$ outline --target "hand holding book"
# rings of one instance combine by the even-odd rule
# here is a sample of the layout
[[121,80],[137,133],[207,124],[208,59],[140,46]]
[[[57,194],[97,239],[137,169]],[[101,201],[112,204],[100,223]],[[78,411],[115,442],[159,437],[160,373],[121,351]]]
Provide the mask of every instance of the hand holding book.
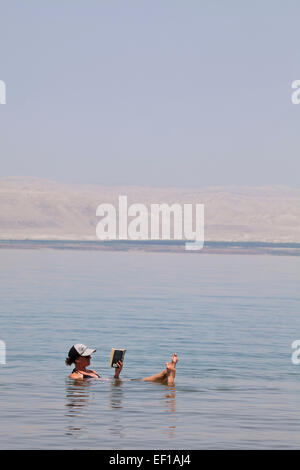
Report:
[[117,378],[118,378],[123,367],[123,362],[126,350],[124,349],[116,349],[112,348],[110,359],[110,366],[115,368],[115,373],[114,377]]
[[115,367],[115,371],[114,378],[119,378],[120,373],[123,367],[123,362],[124,361],[120,360]]

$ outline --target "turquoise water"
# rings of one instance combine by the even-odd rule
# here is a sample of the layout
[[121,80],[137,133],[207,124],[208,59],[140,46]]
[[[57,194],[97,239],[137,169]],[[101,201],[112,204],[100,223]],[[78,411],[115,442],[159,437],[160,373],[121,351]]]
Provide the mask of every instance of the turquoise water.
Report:
[[[0,447],[10,449],[105,449],[300,448],[300,367],[291,363],[291,343],[300,337],[299,294],[300,258],[283,256],[166,253],[45,250],[0,250],[0,339],[6,342],[7,364],[0,366]],[[67,351],[76,341],[97,348],[91,364],[105,379],[75,385],[68,377],[70,370],[64,363]],[[175,387],[132,380],[159,372],[175,350],[179,356]],[[115,384],[108,364],[111,347],[127,348],[121,383]]]

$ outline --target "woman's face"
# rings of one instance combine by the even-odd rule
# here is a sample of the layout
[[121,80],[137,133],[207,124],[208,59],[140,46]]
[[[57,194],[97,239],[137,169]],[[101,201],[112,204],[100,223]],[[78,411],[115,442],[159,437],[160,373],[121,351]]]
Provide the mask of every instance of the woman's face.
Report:
[[82,368],[86,367],[90,365],[91,356],[81,356],[75,360],[76,365],[78,368]]
[[86,366],[90,365],[91,357],[92,356],[86,356],[84,357],[83,357],[86,362]]

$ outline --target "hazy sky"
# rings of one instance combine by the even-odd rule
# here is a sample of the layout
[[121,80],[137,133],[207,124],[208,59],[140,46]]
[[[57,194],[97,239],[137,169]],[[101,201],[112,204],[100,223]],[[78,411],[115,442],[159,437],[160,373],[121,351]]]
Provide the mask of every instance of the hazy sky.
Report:
[[182,0],[29,0],[2,0],[0,4],[0,80],[7,82],[7,105],[0,105],[0,176],[37,176],[68,182],[115,184],[190,186],[215,185],[265,185],[274,184],[300,186],[300,106],[291,103],[291,82],[300,78],[300,1]]

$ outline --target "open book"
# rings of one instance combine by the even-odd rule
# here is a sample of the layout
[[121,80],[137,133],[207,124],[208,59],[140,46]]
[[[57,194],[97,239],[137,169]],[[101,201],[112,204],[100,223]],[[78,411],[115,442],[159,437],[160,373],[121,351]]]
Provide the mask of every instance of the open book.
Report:
[[118,361],[121,360],[122,360],[123,362],[126,350],[127,349],[118,349],[112,348],[111,352],[110,361],[110,367],[116,367]]

